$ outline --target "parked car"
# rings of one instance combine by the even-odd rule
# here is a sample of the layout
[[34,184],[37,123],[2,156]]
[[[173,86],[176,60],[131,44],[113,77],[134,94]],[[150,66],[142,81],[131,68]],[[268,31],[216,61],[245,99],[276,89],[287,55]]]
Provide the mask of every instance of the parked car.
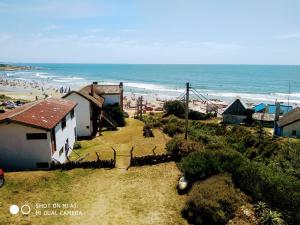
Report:
[[4,173],[3,169],[0,168],[0,186],[1,188],[4,184],[5,179],[4,178]]

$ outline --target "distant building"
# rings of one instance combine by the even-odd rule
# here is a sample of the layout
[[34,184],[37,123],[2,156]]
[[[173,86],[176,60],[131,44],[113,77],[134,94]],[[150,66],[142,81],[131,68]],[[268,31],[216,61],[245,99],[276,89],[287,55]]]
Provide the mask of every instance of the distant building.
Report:
[[78,91],[72,91],[67,94],[62,98],[73,100],[78,104],[75,110],[77,123],[77,136],[83,138],[88,138],[94,136],[98,132],[101,125],[101,120],[104,119],[110,123],[115,126],[114,122],[102,111],[103,107],[110,105],[118,104],[123,111],[123,82],[118,85],[99,85],[96,81],[92,84],[84,87]]
[[[255,113],[260,113],[264,112],[270,114],[275,114],[276,112],[276,104],[267,104],[261,103],[257,105],[254,108]],[[293,109],[292,106],[284,105],[280,104],[280,115],[283,115],[288,112],[292,110]]]
[[251,113],[247,108],[247,106],[241,99],[237,98],[237,99],[227,106],[222,114],[223,119],[223,123],[228,124],[238,124],[245,123],[249,117],[249,113],[250,115]]
[[[253,120],[255,120],[261,122],[263,126],[268,127],[274,127],[275,116],[276,112],[276,104],[267,104],[261,103],[257,105],[254,108]],[[282,116],[283,115],[292,110],[292,106],[284,105],[277,103],[279,106],[278,117]]]
[[63,163],[71,153],[75,142],[76,122],[74,109],[76,105],[76,102],[64,99],[47,98],[49,99],[32,102],[16,108],[0,115],[0,167],[13,170],[49,168],[49,164],[53,161]]
[[279,119],[278,124],[279,129],[278,130],[277,135],[278,135],[286,137],[295,137],[300,138],[300,108],[295,108],[295,109],[287,113]]

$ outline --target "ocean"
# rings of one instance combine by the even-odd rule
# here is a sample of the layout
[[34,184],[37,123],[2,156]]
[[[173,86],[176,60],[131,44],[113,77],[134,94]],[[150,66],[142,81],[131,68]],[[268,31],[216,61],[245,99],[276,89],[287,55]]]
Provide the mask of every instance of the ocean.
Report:
[[33,80],[53,85],[57,87],[64,86],[73,89],[77,89],[94,81],[107,84],[123,82],[125,87],[125,92],[151,96],[162,98],[177,98],[185,89],[185,83],[190,82],[191,86],[200,93],[211,99],[218,99],[230,101],[237,97],[241,98],[253,103],[264,102],[268,103],[278,101],[287,103],[288,99],[291,104],[300,104],[300,66],[284,65],[194,65],[134,64],[30,64],[17,64],[20,65],[30,65],[34,69],[29,71],[0,72],[0,75],[7,77],[8,79]]

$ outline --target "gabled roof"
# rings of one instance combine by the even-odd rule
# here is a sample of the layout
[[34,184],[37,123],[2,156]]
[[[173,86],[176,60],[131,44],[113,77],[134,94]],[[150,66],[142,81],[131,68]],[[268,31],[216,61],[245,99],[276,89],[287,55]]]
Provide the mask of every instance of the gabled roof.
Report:
[[287,113],[279,119],[278,124],[279,127],[283,127],[288,125],[292,123],[300,120],[300,108],[298,107],[296,108],[291,111]]
[[122,86],[121,88],[120,85],[104,85],[94,84],[94,94],[92,95],[91,85],[88,85],[84,87],[78,91],[72,91],[64,96],[62,97],[64,98],[68,96],[73,93],[75,93],[83,97],[99,107],[103,107],[102,106],[104,102],[104,98],[100,95],[116,95],[121,94],[122,90]]
[[235,99],[232,103],[227,106],[222,114],[239,115],[247,115],[247,107],[248,109],[247,105],[240,99],[238,98],[236,99]]
[[66,99],[48,98],[48,99],[32,102],[16,108],[12,110],[2,114],[0,114],[0,123],[5,121],[10,122],[20,123],[26,125],[40,128],[48,130],[52,129],[72,110],[77,104],[76,102]]

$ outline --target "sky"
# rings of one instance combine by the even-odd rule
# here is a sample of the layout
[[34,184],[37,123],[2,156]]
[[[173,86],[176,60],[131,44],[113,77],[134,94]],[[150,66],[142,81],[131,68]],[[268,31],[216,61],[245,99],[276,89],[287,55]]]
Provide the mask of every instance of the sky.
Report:
[[60,63],[99,63],[180,64],[300,64],[300,0],[294,0],[130,0],[45,0],[0,0],[0,62],[37,62]]

